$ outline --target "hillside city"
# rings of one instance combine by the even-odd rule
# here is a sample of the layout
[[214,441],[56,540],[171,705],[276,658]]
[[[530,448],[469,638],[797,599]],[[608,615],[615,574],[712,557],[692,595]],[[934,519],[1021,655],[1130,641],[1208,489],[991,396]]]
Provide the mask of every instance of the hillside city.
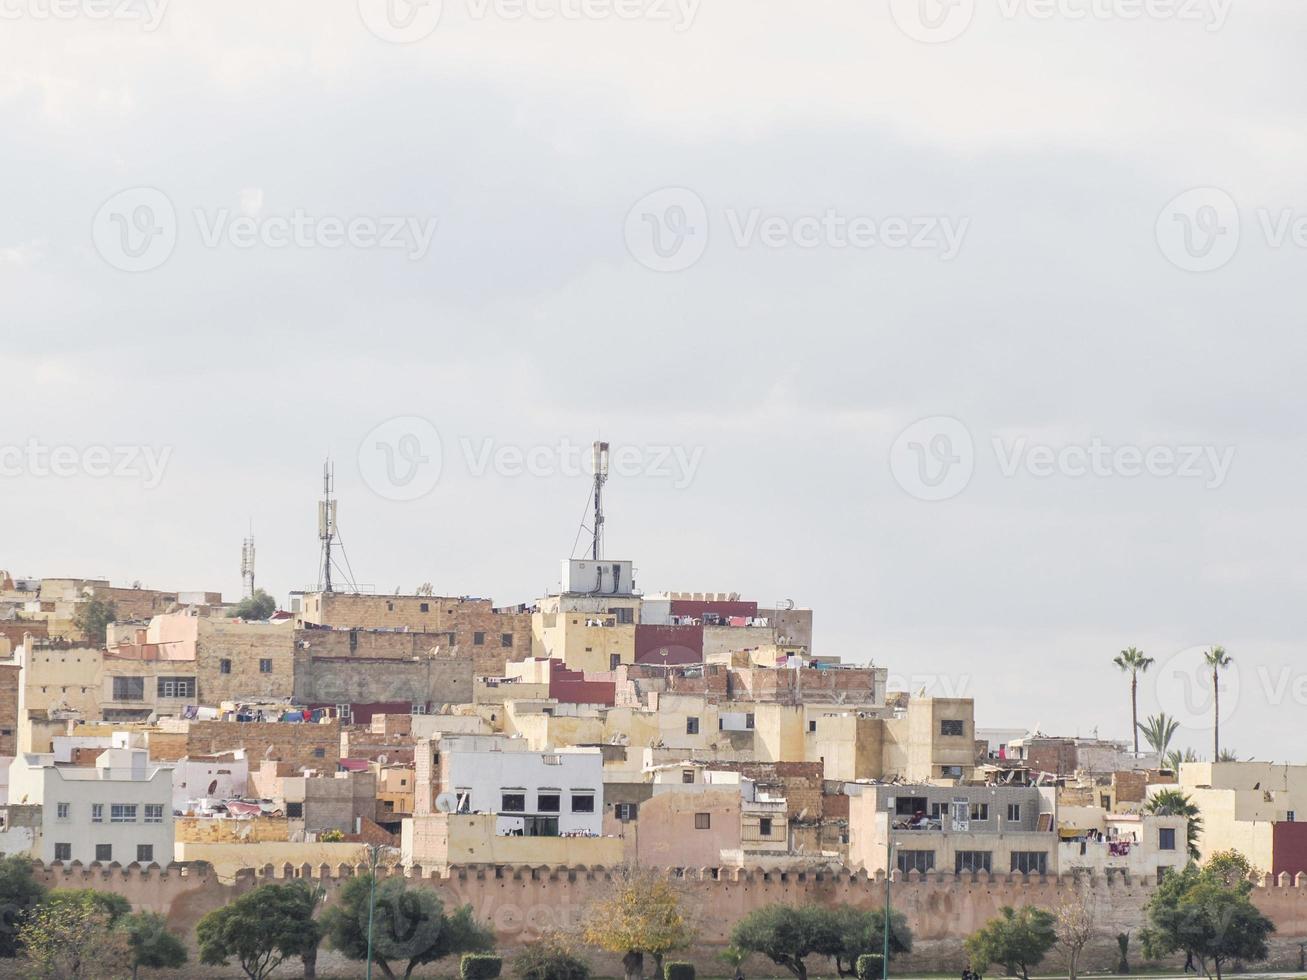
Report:
[[[1236,760],[1215,741],[1211,759],[1172,749],[1178,723],[1165,714],[1138,719],[1137,686],[1154,661],[1135,648],[1104,652],[1104,669],[1120,670],[1122,699],[1111,714],[1136,724],[1128,739],[976,727],[974,699],[891,688],[891,664],[851,663],[814,645],[814,609],[723,592],[646,591],[630,560],[603,555],[602,477],[595,477],[590,553],[561,561],[558,590],[514,606],[468,595],[370,594],[345,581],[329,477],[320,509],[320,583],[277,601],[255,583],[253,539],[242,548],[243,596],[117,585],[93,578],[0,576],[0,837],[7,904],[19,912],[0,949],[58,976],[104,976],[200,961],[210,976],[447,974],[539,977],[736,975],[883,975],[910,972],[1136,970],[1136,965],[1219,973],[1259,961],[1298,966],[1307,919],[1307,766]],[[1222,921],[1203,938],[1174,924],[1189,903]],[[1234,657],[1217,646],[1207,652],[1214,694]]]

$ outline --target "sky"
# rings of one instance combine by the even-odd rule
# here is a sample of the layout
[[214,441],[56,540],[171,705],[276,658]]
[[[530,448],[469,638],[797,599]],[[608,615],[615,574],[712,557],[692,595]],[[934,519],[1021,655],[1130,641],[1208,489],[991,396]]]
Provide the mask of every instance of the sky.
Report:
[[978,725],[1129,738],[1129,682],[1111,658],[1132,645],[1156,658],[1140,685],[1140,717],[1164,710],[1183,723],[1175,745],[1211,754],[1213,711],[1200,651],[1221,643],[1235,662],[1222,678],[1221,743],[1244,757],[1299,762],[1307,692],[1302,623],[1307,336],[1300,307],[1307,263],[1307,8],[1296,0],[648,0],[297,0],[187,4],[148,0],[0,0],[0,366],[5,398],[0,433],[1,567],[18,576],[83,576],[237,595],[241,541],[254,527],[260,584],[281,597],[317,581],[316,499],[331,456],[347,554],[358,585],[528,602],[556,587],[586,506],[590,442],[611,443],[606,554],[634,561],[642,590],[726,591],[815,609],[815,652],[888,667],[896,687],[975,698]]

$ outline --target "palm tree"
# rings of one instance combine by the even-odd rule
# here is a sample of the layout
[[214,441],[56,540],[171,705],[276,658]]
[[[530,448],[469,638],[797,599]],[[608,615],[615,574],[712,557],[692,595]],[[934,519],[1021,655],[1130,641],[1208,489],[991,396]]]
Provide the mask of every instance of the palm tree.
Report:
[[1196,843],[1198,833],[1203,826],[1199,808],[1185,793],[1178,789],[1166,789],[1158,792],[1149,798],[1145,805],[1145,810],[1152,814],[1162,816],[1183,816],[1187,818],[1187,844],[1189,857],[1195,861],[1199,860],[1200,852]]
[[1137,711],[1137,689],[1139,673],[1144,672],[1154,663],[1153,658],[1146,656],[1136,648],[1130,647],[1116,656],[1113,661],[1122,671],[1131,674],[1131,692],[1132,726],[1134,742],[1134,753],[1137,757],[1139,751],[1139,725]]
[[1227,749],[1222,749],[1216,761],[1219,762],[1236,762],[1240,761],[1236,750],[1225,748]]
[[1178,774],[1181,763],[1191,763],[1201,761],[1192,748],[1186,748],[1182,754],[1179,750],[1173,750],[1167,754],[1166,759],[1167,767]]
[[1204,653],[1205,664],[1212,669],[1212,677],[1214,700],[1214,760],[1220,760],[1219,715],[1219,671],[1228,668],[1232,661],[1222,646],[1216,645]]
[[1158,715],[1149,716],[1145,723],[1138,724],[1137,729],[1143,733],[1145,739],[1153,750],[1163,759],[1167,756],[1169,745],[1175,733],[1180,727],[1179,722],[1164,712]]

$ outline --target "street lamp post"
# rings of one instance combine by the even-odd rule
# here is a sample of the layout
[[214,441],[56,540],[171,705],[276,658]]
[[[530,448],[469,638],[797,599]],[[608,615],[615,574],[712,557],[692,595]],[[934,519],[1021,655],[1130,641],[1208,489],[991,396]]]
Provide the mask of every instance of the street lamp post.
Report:
[[380,849],[380,845],[369,845],[370,871],[371,871],[367,936],[367,980],[372,980],[372,966],[373,925],[375,906],[376,878],[376,871]]

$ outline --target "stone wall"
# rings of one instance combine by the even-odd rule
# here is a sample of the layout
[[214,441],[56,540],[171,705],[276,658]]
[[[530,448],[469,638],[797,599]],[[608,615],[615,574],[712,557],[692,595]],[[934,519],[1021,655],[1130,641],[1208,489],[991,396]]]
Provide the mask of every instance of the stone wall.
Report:
[[[314,655],[298,647],[295,652],[294,693],[297,702],[313,706],[345,704],[355,705],[388,705],[393,712],[396,706],[423,705],[427,712],[437,712],[446,704],[472,703],[474,660],[456,651],[426,652],[406,660],[391,657],[371,658],[356,656],[331,657]],[[369,721],[372,713],[355,711],[355,717]]]
[[0,757],[12,758],[17,752],[18,707],[20,676],[20,668],[18,664],[0,664]]
[[[603,891],[611,875],[604,869],[474,865],[450,868],[440,874],[382,866],[378,874],[408,876],[412,885],[434,888],[448,907],[469,902],[478,918],[494,927],[502,951],[509,952],[548,929],[576,929],[584,919],[586,904]],[[905,914],[916,939],[916,951],[902,962],[901,971],[953,971],[962,966],[962,938],[1007,905],[1035,904],[1051,909],[1068,900],[1076,884],[1070,876],[1026,879],[1019,875],[933,876],[925,881],[915,874],[893,884],[891,895],[894,907]],[[202,916],[259,884],[301,876],[319,880],[331,899],[350,876],[366,872],[366,866],[267,866],[220,877],[203,863],[141,869],[134,866],[37,866],[37,878],[50,887],[95,888],[120,893],[137,907],[165,913],[171,927],[193,944],[194,927]],[[736,922],[749,911],[771,903],[796,904],[811,902],[879,909],[884,901],[884,878],[845,873],[770,872],[736,869],[705,869],[676,874],[700,939],[686,957],[712,976],[723,972],[715,957]],[[1100,938],[1091,949],[1087,969],[1108,969],[1115,964],[1115,933],[1137,932],[1152,885],[1118,877],[1091,881]],[[1254,901],[1277,925],[1270,968],[1297,969],[1299,940],[1307,939],[1307,875],[1299,875],[1294,885],[1287,876],[1267,880],[1254,891]],[[349,975],[348,968],[324,948],[319,975]],[[618,963],[597,953],[592,959],[597,976],[621,976]],[[751,976],[781,976],[777,969],[754,956],[748,968]],[[1141,959],[1137,945],[1132,945],[1132,962]],[[1048,962],[1053,970],[1061,963],[1055,957]]]
[[194,670],[197,678],[198,702],[207,705],[218,705],[221,701],[249,698],[282,698],[291,696],[294,688],[293,661],[294,631],[285,623],[254,623],[218,618],[201,618],[198,623]]
[[193,721],[185,722],[186,732],[150,733],[148,742],[151,758],[166,761],[245,749],[252,773],[262,760],[284,760],[299,768],[306,767],[334,771],[340,756],[340,726],[337,720],[318,724],[298,724],[274,722],[251,722]]

